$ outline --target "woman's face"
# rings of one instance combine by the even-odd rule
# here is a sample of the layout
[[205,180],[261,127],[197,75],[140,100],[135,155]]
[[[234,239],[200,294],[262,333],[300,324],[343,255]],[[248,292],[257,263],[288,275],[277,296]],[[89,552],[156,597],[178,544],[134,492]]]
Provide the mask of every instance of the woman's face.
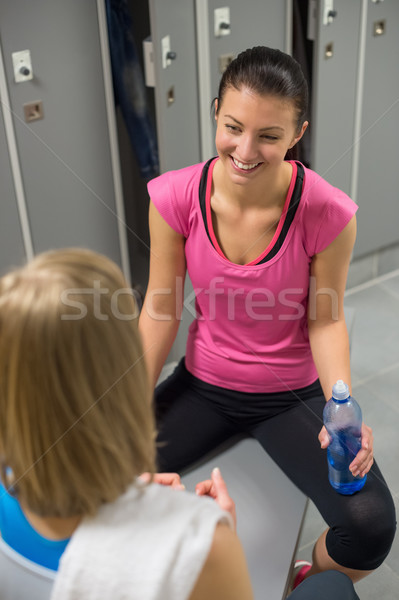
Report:
[[291,147],[301,138],[307,126],[307,121],[298,134],[297,128],[297,119],[296,110],[293,102],[289,100],[285,101],[275,96],[261,96],[244,87],[239,90],[232,88],[227,88],[221,106],[216,105],[217,113],[216,117],[217,127],[215,143],[217,151],[226,171],[231,177],[234,182],[242,185],[250,181],[254,181],[266,173],[276,172],[283,162],[287,151]]

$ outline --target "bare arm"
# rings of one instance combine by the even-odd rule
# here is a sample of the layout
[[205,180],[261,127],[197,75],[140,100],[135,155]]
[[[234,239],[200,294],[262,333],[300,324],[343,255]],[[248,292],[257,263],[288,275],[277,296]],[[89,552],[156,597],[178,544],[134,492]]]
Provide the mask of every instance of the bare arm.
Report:
[[253,594],[245,556],[240,542],[236,534],[225,524],[219,523],[216,528],[210,553],[191,594],[188,600],[219,600],[223,599],[234,600],[253,600]]
[[[343,379],[351,389],[349,341],[344,315],[344,294],[350,259],[356,236],[356,220],[354,216],[346,227],[326,249],[314,257],[311,267],[311,284],[308,319],[309,337],[313,356],[326,400],[330,399],[333,384],[339,379]],[[373,464],[373,438],[371,429],[363,423],[362,430],[362,448],[352,463],[350,467],[354,475],[367,473]],[[329,439],[324,426],[319,434],[319,439],[323,448],[328,447]]]
[[308,319],[309,337],[313,356],[325,397],[329,399],[331,395],[332,386],[338,379],[342,379],[350,386],[350,371],[349,340],[344,317],[344,294],[350,259],[356,236],[356,220],[354,216],[346,227],[328,247],[313,258],[311,266],[311,278]]
[[186,268],[184,249],[185,238],[174,230],[165,222],[151,201],[149,213],[149,220],[151,244],[150,271],[148,287],[139,321],[139,328],[144,349],[147,368],[151,383],[154,387],[176,336],[180,322],[184,296],[184,283]]

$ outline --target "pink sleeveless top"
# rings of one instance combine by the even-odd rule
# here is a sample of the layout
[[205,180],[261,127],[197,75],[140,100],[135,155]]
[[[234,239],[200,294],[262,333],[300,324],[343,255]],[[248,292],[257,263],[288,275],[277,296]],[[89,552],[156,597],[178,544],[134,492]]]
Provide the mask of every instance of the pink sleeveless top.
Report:
[[187,343],[185,360],[187,369],[201,380],[221,387],[247,392],[264,393],[297,389],[313,383],[318,377],[309,345],[307,320],[310,280],[309,268],[313,256],[326,248],[350,221],[358,207],[343,191],[332,186],[311,170],[306,168],[300,163],[292,162],[293,170],[291,182],[279,224],[271,242],[257,259],[248,264],[238,265],[229,261],[220,248],[213,230],[210,199],[213,167],[216,159],[164,174],[149,182],[148,188],[151,199],[160,214],[171,227],[186,238],[185,251],[188,271],[195,293],[195,307],[196,317],[190,327]]

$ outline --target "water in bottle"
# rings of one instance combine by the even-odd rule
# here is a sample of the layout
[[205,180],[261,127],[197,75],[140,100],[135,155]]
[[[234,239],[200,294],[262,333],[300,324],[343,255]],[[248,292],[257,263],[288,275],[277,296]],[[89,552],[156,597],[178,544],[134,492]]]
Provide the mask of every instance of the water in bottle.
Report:
[[350,495],[358,491],[364,486],[367,475],[354,477],[348,468],[361,447],[361,435],[362,415],[360,407],[354,398],[350,396],[348,386],[341,379],[333,386],[332,398],[326,403],[323,413],[324,424],[329,434],[331,442],[327,449],[329,480],[333,488],[338,492],[345,495]]

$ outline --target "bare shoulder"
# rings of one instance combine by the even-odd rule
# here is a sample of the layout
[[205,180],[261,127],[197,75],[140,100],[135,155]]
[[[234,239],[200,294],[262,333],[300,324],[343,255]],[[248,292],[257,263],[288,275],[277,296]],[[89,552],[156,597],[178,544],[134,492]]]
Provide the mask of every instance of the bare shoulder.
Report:
[[356,238],[357,229],[357,225],[356,216],[354,215],[343,229],[327,248],[318,255],[321,256],[327,256],[331,254],[341,253],[346,254],[351,252],[353,248]]
[[191,595],[189,600],[221,600],[225,599],[232,600],[253,600],[253,594],[245,556],[240,542],[237,536],[228,525],[221,523],[216,527],[210,552]]
[[156,275],[157,284],[166,279],[167,281],[177,275],[184,276],[186,267],[184,250],[185,246],[185,240],[184,236],[174,230],[164,219],[158,211],[154,204],[151,201],[149,212],[149,221],[151,245],[150,264],[150,277]]
[[322,251],[313,257],[311,270],[313,275],[321,276],[324,274],[328,277],[334,276],[334,278],[343,276],[345,281],[353,248],[355,243],[357,229],[356,216],[353,217],[333,241]]
[[183,240],[184,236],[175,231],[165,220],[161,215],[156,207],[152,201],[150,201],[149,212],[149,223],[151,236],[152,238],[155,233],[157,238],[153,241],[156,241],[159,235],[165,236],[171,238],[169,239]]

